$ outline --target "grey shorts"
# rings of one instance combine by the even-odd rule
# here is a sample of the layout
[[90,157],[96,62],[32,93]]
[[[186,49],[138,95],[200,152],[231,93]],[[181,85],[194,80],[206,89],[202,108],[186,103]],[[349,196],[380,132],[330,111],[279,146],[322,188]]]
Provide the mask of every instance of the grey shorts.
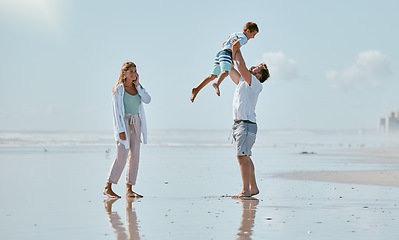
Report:
[[255,142],[256,138],[257,129],[257,125],[258,124],[249,122],[243,121],[238,121],[240,122],[235,122],[232,128],[232,135],[236,151],[236,155],[239,156],[245,156],[245,155],[249,156],[253,155],[251,150]]

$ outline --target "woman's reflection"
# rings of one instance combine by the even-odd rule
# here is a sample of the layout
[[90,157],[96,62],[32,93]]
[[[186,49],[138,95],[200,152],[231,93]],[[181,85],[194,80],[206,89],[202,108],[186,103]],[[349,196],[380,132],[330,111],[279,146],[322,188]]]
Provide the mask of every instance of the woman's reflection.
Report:
[[123,224],[119,215],[116,211],[112,212],[112,204],[119,199],[117,198],[111,198],[104,200],[104,205],[106,213],[108,217],[109,222],[115,233],[118,240],[139,240],[140,238],[137,220],[137,216],[132,204],[136,199],[134,198],[126,198],[126,224],[127,232],[123,225]]
[[245,239],[250,240],[251,238],[252,233],[252,229],[254,226],[256,210],[256,206],[258,205],[259,200],[255,198],[251,197],[247,197],[249,198],[237,198],[237,200],[241,201],[243,209],[241,225],[237,234],[238,238],[236,239]]
[[126,223],[128,231],[128,239],[131,240],[138,240],[140,239],[139,230],[136,212],[135,211],[133,207],[132,209],[132,203],[138,198],[128,198],[130,197],[126,198]]

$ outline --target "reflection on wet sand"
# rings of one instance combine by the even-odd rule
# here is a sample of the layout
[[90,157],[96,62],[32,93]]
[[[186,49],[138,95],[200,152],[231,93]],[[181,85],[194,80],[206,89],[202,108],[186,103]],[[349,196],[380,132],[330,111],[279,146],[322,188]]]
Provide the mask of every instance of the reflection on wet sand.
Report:
[[108,217],[109,222],[114,231],[116,235],[116,239],[121,240],[139,240],[140,238],[139,232],[136,212],[132,206],[132,203],[137,199],[131,198],[126,198],[126,224],[127,232],[123,225],[120,217],[118,213],[112,211],[112,204],[119,199],[117,198],[111,198],[104,200],[104,205],[106,213]]
[[131,240],[138,240],[140,239],[138,223],[137,216],[135,211],[132,207],[132,203],[137,199],[135,198],[126,198],[126,223],[128,231],[128,239]]
[[241,201],[243,209],[242,218],[241,224],[238,230],[240,231],[237,234],[237,239],[241,239],[250,240],[252,235],[255,219],[256,209],[259,202],[259,200],[255,198],[251,197],[247,197],[249,198],[238,198],[237,200]]
[[[133,207],[133,202],[137,199],[131,198],[126,198],[126,229],[118,212],[112,210],[112,205],[118,200],[117,198],[113,199],[109,198],[110,199],[104,200],[104,205],[107,216],[111,227],[114,231],[117,240],[139,240],[140,236],[138,222],[136,213]],[[238,228],[237,239],[246,240],[250,240],[253,233],[253,228],[255,224],[255,216],[259,200],[252,197],[246,198],[236,198],[237,201],[241,202],[242,206],[242,217],[240,227]]]

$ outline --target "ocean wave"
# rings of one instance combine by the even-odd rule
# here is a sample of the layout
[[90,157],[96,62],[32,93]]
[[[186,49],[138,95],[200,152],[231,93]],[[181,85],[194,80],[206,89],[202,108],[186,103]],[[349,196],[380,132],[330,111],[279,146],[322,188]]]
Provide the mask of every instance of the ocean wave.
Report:
[[[260,147],[321,146],[329,146],[333,145],[340,146],[357,146],[385,144],[399,144],[399,138],[395,136],[381,135],[371,132],[359,134],[357,131],[340,131],[283,129],[285,130],[259,130],[257,136],[255,146]],[[0,132],[0,147],[37,146],[89,146],[110,147],[115,145],[115,141],[112,132]],[[230,129],[225,130],[162,130],[149,132],[148,147],[231,147],[233,141],[229,135]]]

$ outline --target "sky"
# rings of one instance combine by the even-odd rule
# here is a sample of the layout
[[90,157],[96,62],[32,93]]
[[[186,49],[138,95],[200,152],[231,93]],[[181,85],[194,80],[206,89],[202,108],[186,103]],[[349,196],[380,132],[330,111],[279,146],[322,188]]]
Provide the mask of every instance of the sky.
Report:
[[0,131],[112,131],[111,89],[115,84],[124,61],[136,62],[141,84],[152,95],[152,102],[145,106],[149,130],[168,129],[229,129],[232,124],[232,100],[235,86],[228,76],[220,86],[221,96],[217,96],[211,85],[204,87],[193,104],[189,99],[193,88],[212,71],[213,59],[230,33],[241,31],[247,21],[257,22],[260,32],[240,49],[248,66],[264,62],[268,65],[271,75],[260,94],[256,110],[259,129],[273,130],[282,129],[376,129],[378,118],[387,116],[390,111],[399,110],[399,84],[398,80],[399,54],[399,34],[397,30],[399,2],[394,0],[362,1],[349,0],[343,1],[296,0],[278,1],[187,1],[69,0],[0,0],[0,113]]

